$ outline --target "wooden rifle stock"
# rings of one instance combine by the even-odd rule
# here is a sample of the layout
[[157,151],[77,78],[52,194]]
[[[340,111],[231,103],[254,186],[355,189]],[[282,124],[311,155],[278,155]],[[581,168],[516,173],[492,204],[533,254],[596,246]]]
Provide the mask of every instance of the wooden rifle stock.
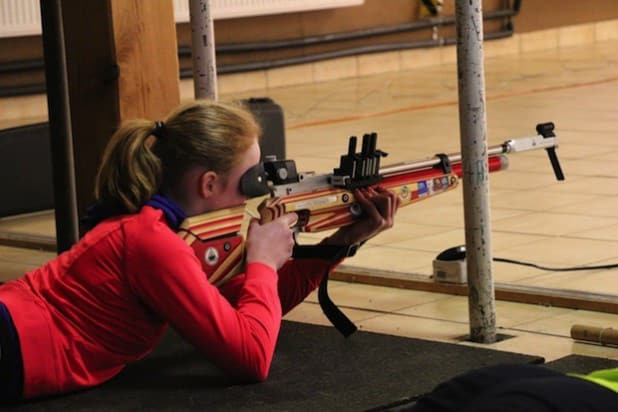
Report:
[[[362,152],[355,153],[356,138],[351,138],[347,155],[341,156],[341,165],[331,174],[296,174],[294,161],[272,161],[268,177],[271,185],[271,195],[251,199],[243,205],[188,218],[182,224],[178,233],[193,249],[202,263],[204,271],[210,282],[218,286],[244,269],[244,241],[251,217],[259,218],[262,222],[272,220],[286,213],[294,212],[299,215],[297,230],[303,232],[320,232],[349,225],[362,215],[362,210],[355,200],[353,188],[380,186],[396,193],[402,200],[402,207],[454,189],[464,174],[461,154],[440,154],[428,159],[401,163],[380,168],[379,160],[385,153],[375,149],[376,134],[364,135]],[[554,156],[558,141],[553,132],[553,124],[549,123],[545,134],[506,141],[499,145],[488,148],[488,172],[503,170],[508,166],[508,158],[503,154],[544,148]],[[557,177],[561,177],[554,166]],[[556,156],[555,165],[559,168]]]

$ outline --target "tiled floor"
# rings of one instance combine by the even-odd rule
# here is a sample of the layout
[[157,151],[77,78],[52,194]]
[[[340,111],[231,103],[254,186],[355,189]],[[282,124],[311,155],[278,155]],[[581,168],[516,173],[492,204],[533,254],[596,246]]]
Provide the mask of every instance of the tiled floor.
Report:
[[[521,55],[493,57],[486,60],[488,140],[491,146],[512,138],[534,135],[536,123],[554,121],[560,141],[559,155],[567,181],[556,183],[544,150],[511,155],[509,170],[490,175],[493,256],[557,267],[618,263],[618,105],[618,41],[609,41],[577,47],[565,47],[552,51],[533,51]],[[417,69],[314,84],[222,95],[223,100],[266,95],[278,102],[285,111],[287,153],[302,171],[330,172],[347,146],[347,137],[373,131],[379,134],[379,148],[390,153],[386,163],[423,159],[439,152],[459,152],[456,66],[452,63]],[[467,298],[443,294],[331,281],[331,296],[362,329],[467,344],[457,339],[469,332]],[[461,188],[399,211],[395,228],[366,244],[357,256],[345,262],[344,268],[395,272],[429,278],[433,259],[440,251],[464,242],[463,202]],[[571,326],[578,323],[602,327],[618,327],[618,315],[580,310],[497,301],[496,306],[498,331],[515,337],[489,347],[543,356],[550,360],[572,353],[618,358],[617,348],[575,342],[568,336]],[[500,283],[604,294],[618,304],[618,269],[569,272],[555,272],[495,262],[492,277]],[[0,275],[14,277],[52,257],[53,253],[0,247]],[[53,236],[53,220],[45,213],[27,218],[0,219],[0,230]],[[327,323],[313,294],[286,318],[315,323]]]

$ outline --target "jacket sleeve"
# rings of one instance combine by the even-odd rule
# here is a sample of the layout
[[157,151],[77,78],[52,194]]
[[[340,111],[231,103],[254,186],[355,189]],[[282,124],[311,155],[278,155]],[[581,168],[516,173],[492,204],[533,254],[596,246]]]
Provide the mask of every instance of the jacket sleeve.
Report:
[[[342,261],[333,262],[320,259],[290,259],[283,267],[279,269],[278,292],[282,310],[282,314],[285,315],[304,300],[307,296],[317,288],[327,272],[330,274]],[[245,280],[245,274],[240,274],[233,277],[220,287],[221,292],[233,306],[237,306],[243,291],[243,287]]]
[[340,263],[321,259],[291,259],[278,271],[279,275],[278,289],[283,315],[286,314],[299,304],[313,291],[317,288],[326,274],[330,274]]
[[129,283],[134,292],[148,307],[165,320],[185,338],[225,372],[244,380],[261,381],[266,379],[272,360],[281,322],[281,308],[277,290],[277,274],[271,267],[260,263],[251,263],[246,269],[245,280],[239,291],[235,307],[212,285],[208,282],[199,262],[191,248],[166,226],[160,225],[138,235],[127,234],[127,253],[125,257],[126,273]]

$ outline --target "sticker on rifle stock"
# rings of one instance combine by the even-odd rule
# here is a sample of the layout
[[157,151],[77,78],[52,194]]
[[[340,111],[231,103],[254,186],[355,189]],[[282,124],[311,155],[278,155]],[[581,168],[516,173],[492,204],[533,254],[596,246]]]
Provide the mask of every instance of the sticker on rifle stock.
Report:
[[442,189],[441,179],[439,178],[435,178],[433,181],[433,188],[434,192],[439,191]]
[[428,193],[429,189],[426,181],[421,181],[417,183],[418,191],[418,195],[419,197],[426,196]]
[[305,201],[301,201],[297,202],[295,207],[298,211],[298,209],[311,209],[312,207],[325,205],[337,202],[337,195],[331,195],[333,196],[319,197],[314,199],[310,199]]
[[205,250],[204,260],[208,265],[213,266],[217,264],[219,259],[219,254],[218,250],[214,247],[208,247],[206,251]]

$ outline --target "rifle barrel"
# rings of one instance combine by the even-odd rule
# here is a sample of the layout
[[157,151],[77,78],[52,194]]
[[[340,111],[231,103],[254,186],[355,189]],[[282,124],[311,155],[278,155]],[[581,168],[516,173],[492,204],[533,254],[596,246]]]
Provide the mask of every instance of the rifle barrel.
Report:
[[[493,156],[505,153],[520,152],[539,149],[549,149],[557,147],[557,137],[545,137],[538,135],[534,136],[508,140],[501,144],[492,146],[488,148],[488,156]],[[398,174],[416,170],[420,170],[437,166],[442,162],[441,158],[437,156],[432,158],[428,158],[423,160],[404,162],[386,166],[380,169],[380,174],[385,176]],[[462,159],[461,153],[451,153],[446,155],[452,164],[460,163]]]
[[[411,171],[431,168],[438,165],[443,161],[438,156],[421,160],[404,162],[385,166],[380,169],[380,174],[384,176],[394,175]],[[488,148],[488,156],[492,156],[504,153],[508,151],[504,144],[493,146]],[[451,153],[446,155],[451,163],[452,164],[460,163],[462,159],[461,153]]]

